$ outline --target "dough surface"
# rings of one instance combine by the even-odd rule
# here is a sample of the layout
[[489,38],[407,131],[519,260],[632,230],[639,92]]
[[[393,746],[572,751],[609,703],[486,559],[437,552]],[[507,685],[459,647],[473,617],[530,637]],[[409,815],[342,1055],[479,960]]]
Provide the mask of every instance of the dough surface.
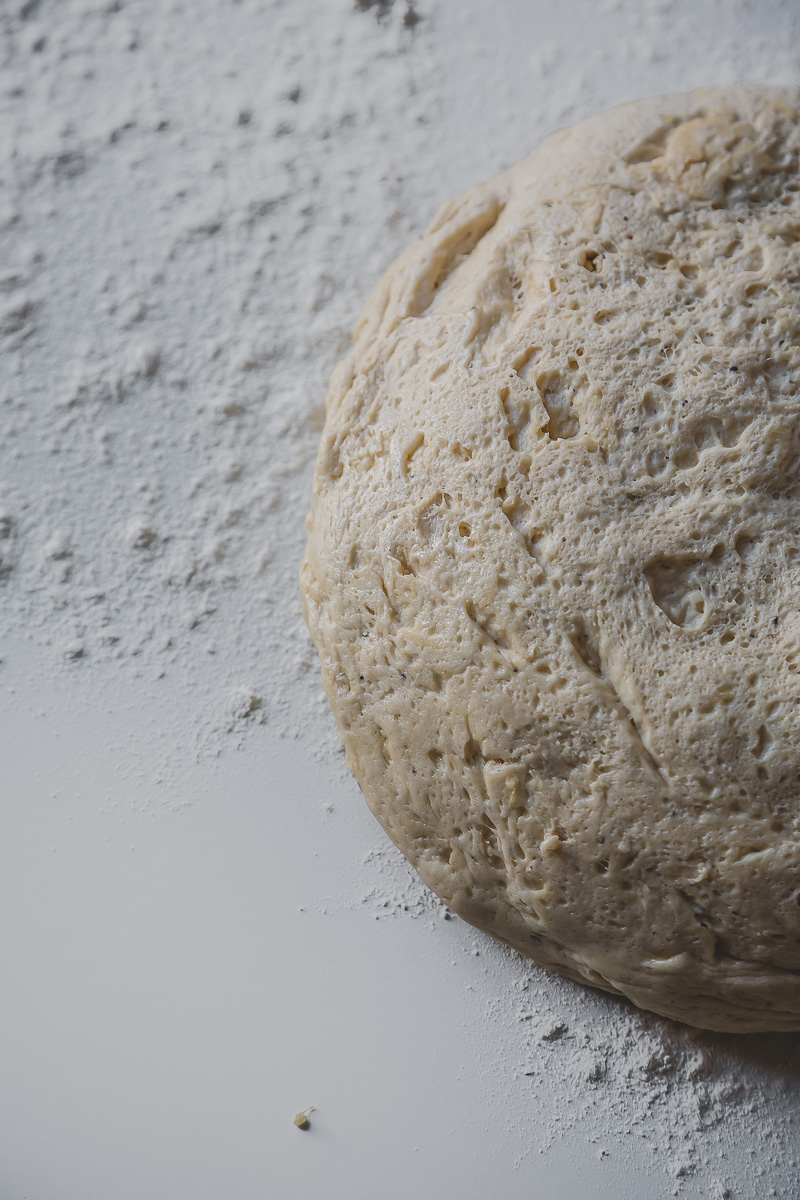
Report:
[[316,474],[302,582],[306,613],[350,766],[376,816],[425,881],[455,912],[545,966],[678,1020],[717,1030],[800,1030],[800,91],[742,87],[658,98],[615,109],[548,137],[525,161],[444,206],[425,234],[385,273],[356,328],[353,350],[333,374]]

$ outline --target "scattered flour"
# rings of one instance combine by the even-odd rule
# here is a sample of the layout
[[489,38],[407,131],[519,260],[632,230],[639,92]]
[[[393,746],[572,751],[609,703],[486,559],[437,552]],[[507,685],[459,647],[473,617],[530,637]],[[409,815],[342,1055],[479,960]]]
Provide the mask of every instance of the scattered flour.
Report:
[[[338,773],[342,760],[299,609],[296,580],[305,534],[303,524],[327,378],[372,283],[447,197],[511,163],[553,127],[638,95],[734,81],[795,82],[798,10],[793,1],[577,0],[560,5],[393,0],[7,0],[0,10],[0,586],[2,653],[23,637],[45,650],[48,672],[86,672],[111,707],[133,677],[182,697],[169,728],[154,730],[154,775],[167,781],[183,760],[246,744],[266,724]],[[443,957],[478,956],[485,985],[474,993],[475,1019],[507,1028],[505,1059],[485,1063],[485,1080],[518,1144],[542,1153],[572,1129],[596,1146],[598,1157],[628,1153],[634,1170],[652,1156],[648,1195],[795,1197],[800,1189],[797,1130],[800,1059],[794,1038],[709,1036],[681,1029],[544,975],[449,917],[389,843],[381,843],[319,907],[382,919],[420,918],[433,924]]]
[[[482,990],[474,989],[476,1026],[495,1024],[505,1035],[491,1040],[507,1047],[502,1060],[486,1059],[483,1079],[512,1134],[511,1144],[529,1146],[518,1167],[575,1133],[596,1147],[599,1160],[609,1155],[623,1156],[639,1171],[642,1156],[652,1155],[666,1190],[646,1194],[748,1198],[758,1196],[795,1197],[800,1173],[797,1143],[800,1060],[795,1037],[778,1035],[739,1036],[708,1033],[661,1020],[601,993],[580,988],[544,973],[453,918],[458,953],[482,960]],[[381,842],[362,860],[352,897],[318,899],[318,912],[363,910],[374,920],[421,918],[435,931],[450,915],[445,905],[423,887],[408,863],[390,842]],[[555,1077],[568,1100],[558,1107],[551,1101]],[[454,948],[450,929],[441,951],[443,963]]]

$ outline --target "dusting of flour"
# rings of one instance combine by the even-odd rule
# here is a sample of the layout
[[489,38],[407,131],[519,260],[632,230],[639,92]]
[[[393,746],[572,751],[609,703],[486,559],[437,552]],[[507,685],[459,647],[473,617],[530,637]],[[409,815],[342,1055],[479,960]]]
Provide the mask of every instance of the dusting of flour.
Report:
[[[389,0],[8,0],[0,10],[0,562],[3,649],[27,638],[43,653],[47,672],[84,672],[113,707],[133,677],[180,697],[168,726],[153,729],[153,774],[166,779],[187,760],[245,745],[267,726],[341,773],[341,758],[298,604],[296,577],[326,381],[371,286],[443,200],[511,163],[555,126],[640,95],[736,81],[796,83],[797,9],[790,0],[750,6],[737,0],[606,0],[559,5]],[[486,1062],[485,1085],[509,1111],[514,1145],[526,1144],[517,1124],[537,1112],[537,1154],[573,1129],[605,1154],[653,1155],[652,1195],[795,1196],[800,1179],[796,1142],[800,1056],[789,1037],[728,1038],[687,1031],[542,974],[452,919],[389,844],[382,842],[349,873],[338,896],[314,898],[315,907],[433,923],[444,962],[465,953],[483,961],[483,987],[474,994],[475,1020],[507,1027],[505,1060]]]

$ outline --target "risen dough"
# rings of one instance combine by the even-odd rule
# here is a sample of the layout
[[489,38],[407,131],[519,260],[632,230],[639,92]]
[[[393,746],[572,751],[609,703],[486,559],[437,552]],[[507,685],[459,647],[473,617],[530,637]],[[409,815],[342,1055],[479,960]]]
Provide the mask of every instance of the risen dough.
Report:
[[800,1029],[800,199],[798,91],[759,88],[699,92],[627,105],[550,136],[528,159],[444,207],[426,233],[387,273],[363,312],[351,354],[334,372],[317,469],[302,582],[307,614],[349,763],[377,817],[423,878],[457,913],[544,965],[696,1026],[733,1030]]

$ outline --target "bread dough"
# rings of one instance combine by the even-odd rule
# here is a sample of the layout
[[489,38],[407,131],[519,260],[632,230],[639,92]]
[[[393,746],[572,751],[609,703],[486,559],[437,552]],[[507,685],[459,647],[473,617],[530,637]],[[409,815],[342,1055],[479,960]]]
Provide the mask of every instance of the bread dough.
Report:
[[306,613],[348,760],[372,810],[427,884],[461,916],[543,965],[675,1019],[717,1030],[800,1029],[800,137],[797,89],[744,88],[698,92],[629,104],[552,135],[522,163],[444,206],[428,230],[384,275],[356,328],[352,351],[333,375],[316,475],[302,583]]

